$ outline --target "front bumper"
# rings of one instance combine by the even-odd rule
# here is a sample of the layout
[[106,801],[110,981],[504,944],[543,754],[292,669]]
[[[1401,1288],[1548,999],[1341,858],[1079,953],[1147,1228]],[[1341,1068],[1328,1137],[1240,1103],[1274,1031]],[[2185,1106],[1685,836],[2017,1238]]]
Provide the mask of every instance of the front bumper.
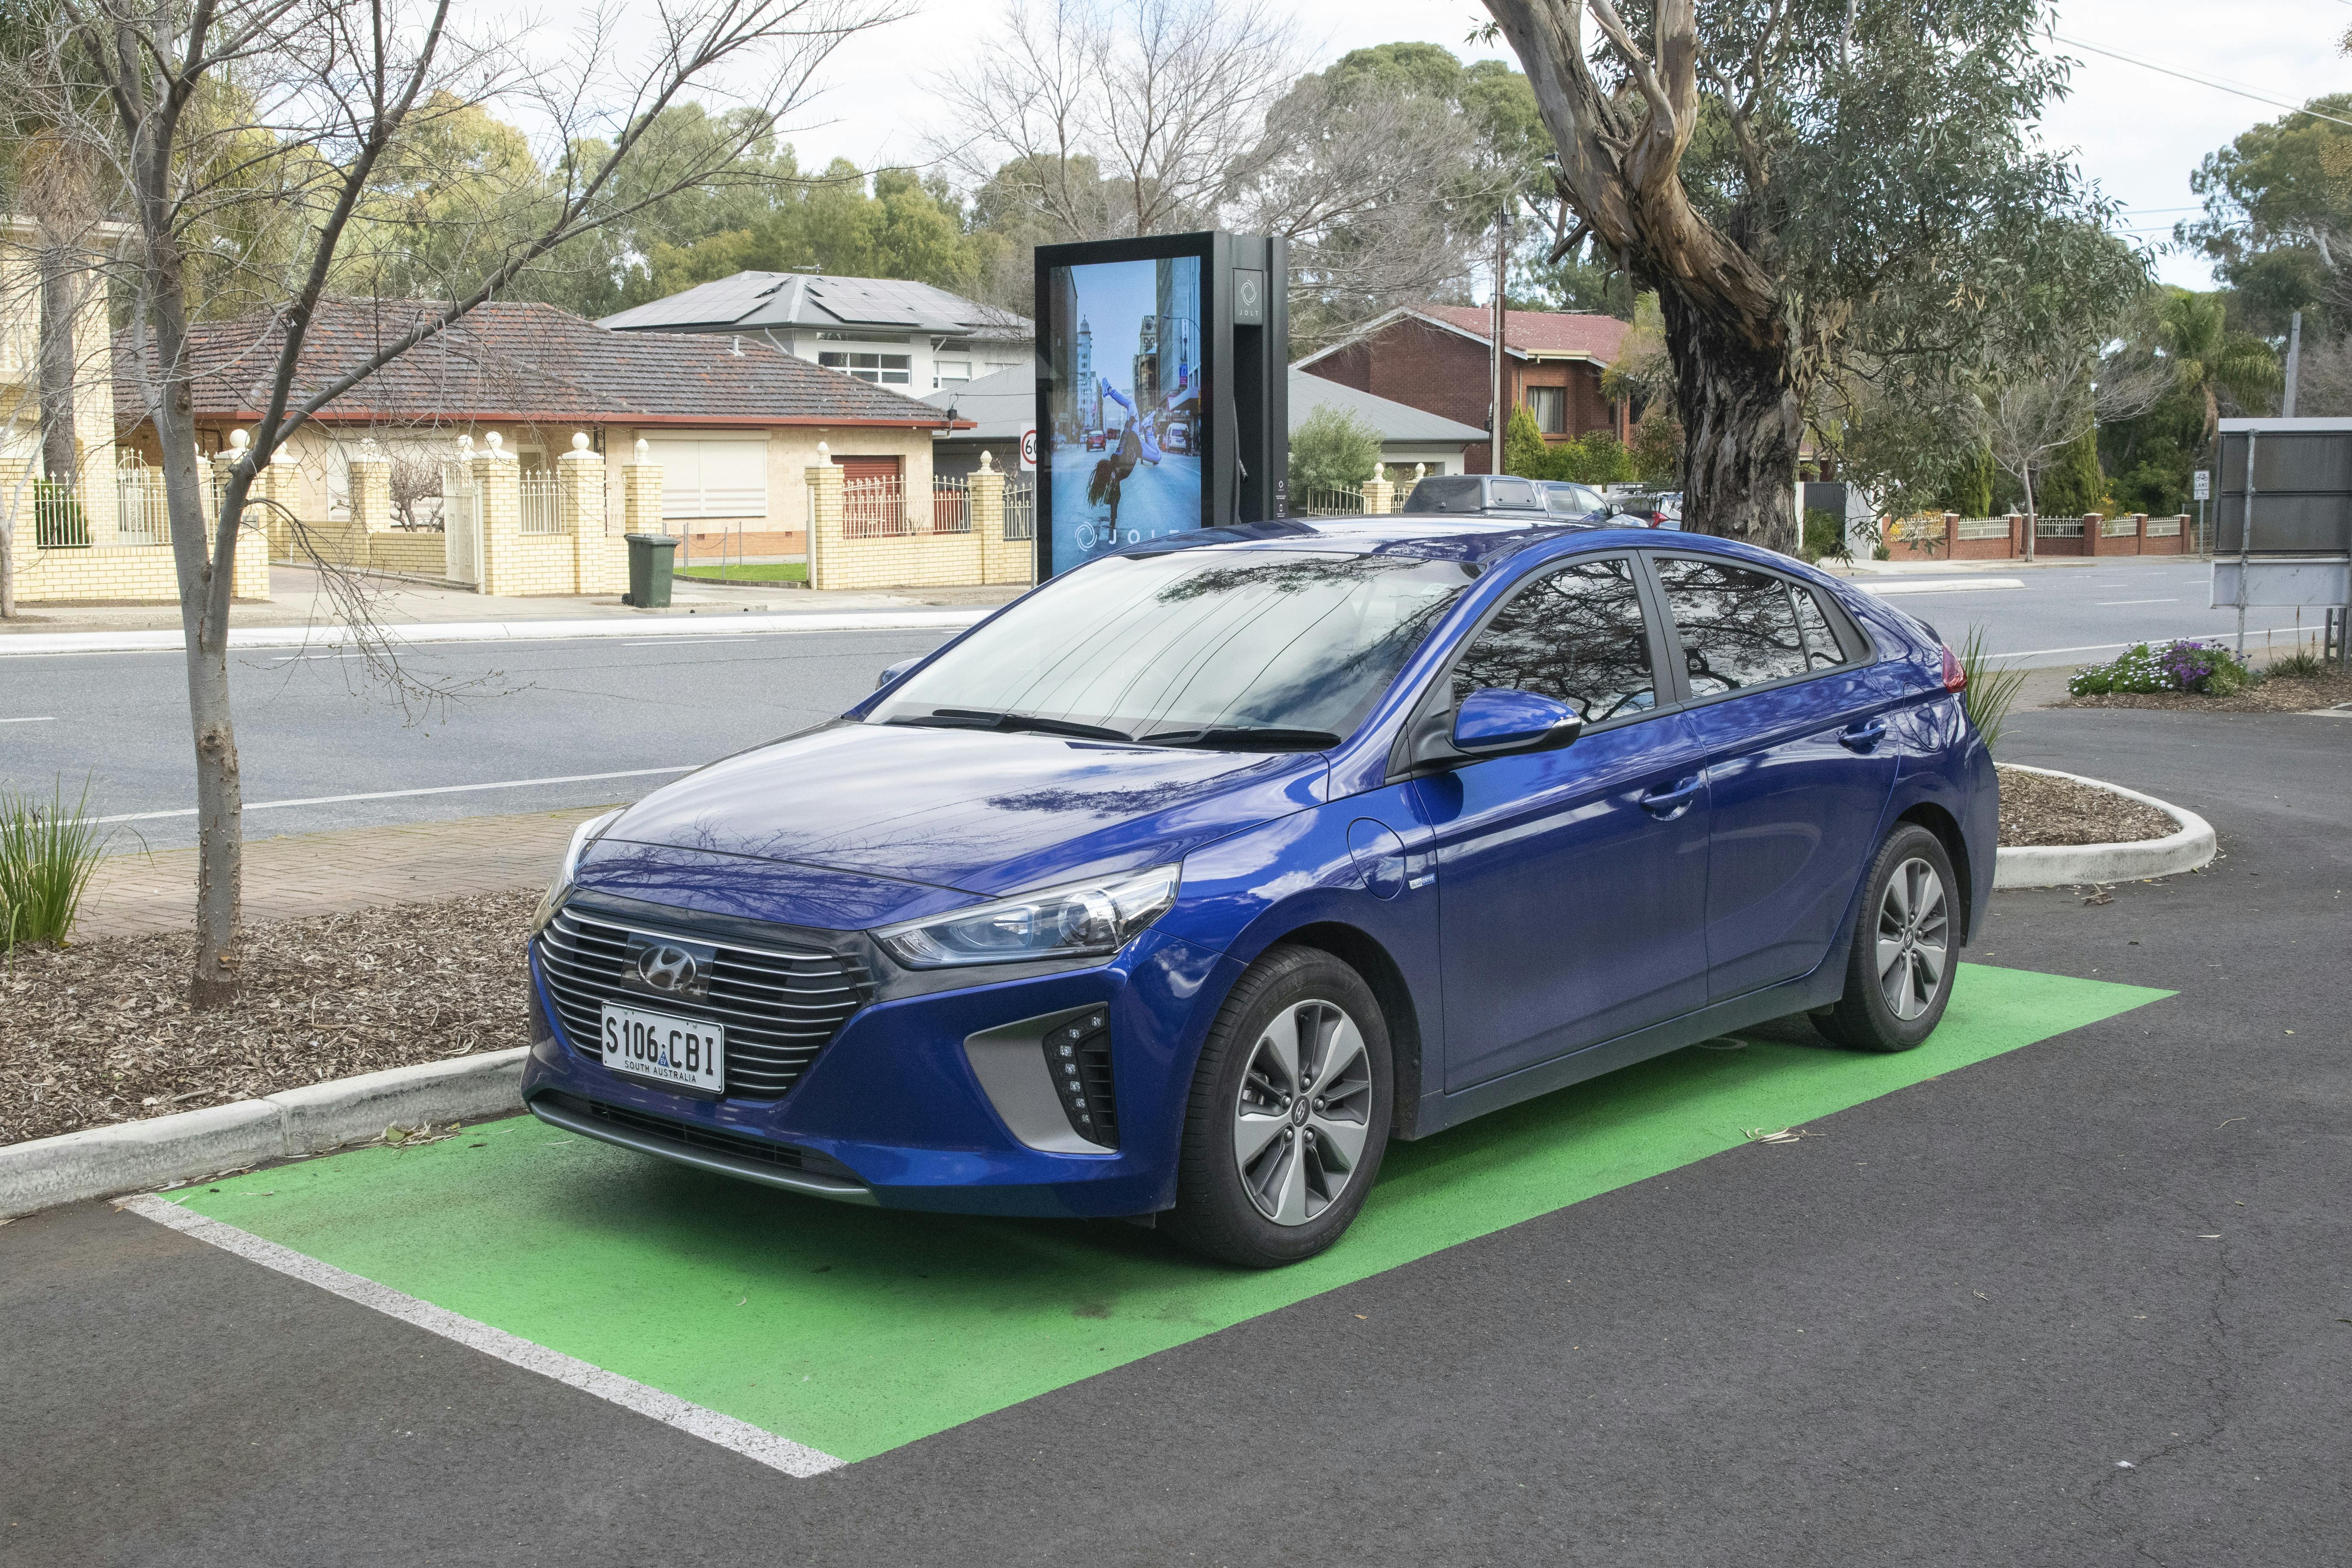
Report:
[[[912,1210],[1101,1218],[1156,1212],[1172,1204],[1178,1144],[1195,1060],[1207,1027],[1239,967],[1187,942],[1150,931],[1104,966],[992,983],[979,971],[970,987],[872,1003],[853,1014],[781,1100],[709,1099],[683,1094],[607,1070],[589,1042],[576,1049],[554,1020],[535,945],[530,958],[532,1043],[521,1086],[526,1105],[551,1125],[712,1171],[814,1195]],[[1115,1152],[1094,1151],[1063,1129],[1049,1136],[1008,1083],[1004,1041],[1024,1022],[1098,1008],[1108,1014],[1120,1141]]]

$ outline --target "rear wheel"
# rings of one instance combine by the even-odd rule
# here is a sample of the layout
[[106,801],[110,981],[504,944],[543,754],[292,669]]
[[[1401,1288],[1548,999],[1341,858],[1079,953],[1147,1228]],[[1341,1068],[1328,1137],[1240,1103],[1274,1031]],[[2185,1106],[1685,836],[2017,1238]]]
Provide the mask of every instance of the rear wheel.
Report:
[[1178,1241],[1210,1257],[1249,1267],[1274,1267],[1312,1257],[1336,1241],[1360,1210],[1384,1153],[1391,1117],[1391,1066],[1385,1022],[1369,988],[1353,968],[1320,950],[1288,946],[1269,952],[1238,981],[1212,1028],[1196,1071],[1181,1149],[1176,1206],[1160,1223]]
[[1811,1015],[1816,1026],[1828,1039],[1851,1047],[1881,1051],[1906,1050],[1923,1042],[1938,1024],[1948,1002],[1956,966],[1959,927],[1956,877],[1941,840],[1917,824],[1905,823],[1889,835],[1874,861],[1849,957],[1844,994],[1836,1004]]

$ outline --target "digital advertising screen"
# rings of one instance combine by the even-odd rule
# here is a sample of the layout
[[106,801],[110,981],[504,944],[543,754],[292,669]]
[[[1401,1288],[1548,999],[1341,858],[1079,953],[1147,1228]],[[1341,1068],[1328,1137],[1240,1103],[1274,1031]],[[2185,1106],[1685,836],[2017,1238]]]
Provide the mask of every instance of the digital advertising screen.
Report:
[[1204,258],[1192,254],[1045,266],[1038,278],[1044,309],[1041,463],[1050,570],[1058,573],[1108,552],[1209,523],[1205,478],[1211,424],[1202,287]]

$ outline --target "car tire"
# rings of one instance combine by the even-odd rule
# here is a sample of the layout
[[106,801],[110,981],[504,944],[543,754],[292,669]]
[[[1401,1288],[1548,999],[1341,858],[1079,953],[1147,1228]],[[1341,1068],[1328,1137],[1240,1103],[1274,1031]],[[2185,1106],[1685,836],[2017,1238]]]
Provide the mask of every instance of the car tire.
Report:
[[1175,1207],[1160,1217],[1160,1227],[1182,1245],[1214,1259],[1250,1268],[1275,1268],[1312,1257],[1331,1246],[1353,1221],[1377,1175],[1390,1131],[1393,1086],[1390,1039],[1377,999],[1354,968],[1319,949],[1285,945],[1269,951],[1237,981],[1208,1033],[1194,1076],[1181,1147]]
[[1922,1043],[1939,1023],[1949,999],[1958,955],[1960,921],[1957,879],[1941,839],[1916,823],[1903,823],[1888,835],[1872,863],[1848,957],[1844,993],[1837,1003],[1811,1014],[1817,1029],[1833,1043],[1853,1048],[1885,1052],[1907,1050]]

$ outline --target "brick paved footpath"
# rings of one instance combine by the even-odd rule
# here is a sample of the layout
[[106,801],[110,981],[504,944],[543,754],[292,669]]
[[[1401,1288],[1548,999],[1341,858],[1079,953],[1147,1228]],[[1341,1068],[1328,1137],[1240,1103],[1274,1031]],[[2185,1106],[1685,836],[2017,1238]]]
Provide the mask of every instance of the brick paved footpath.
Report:
[[[245,847],[243,916],[247,924],[348,911],[376,905],[430,901],[460,896],[542,887],[551,879],[573,827],[610,807],[593,807],[356,828],[248,840]],[[87,891],[73,934],[78,939],[189,929],[194,916],[196,851],[187,848],[110,856],[101,860]]]

